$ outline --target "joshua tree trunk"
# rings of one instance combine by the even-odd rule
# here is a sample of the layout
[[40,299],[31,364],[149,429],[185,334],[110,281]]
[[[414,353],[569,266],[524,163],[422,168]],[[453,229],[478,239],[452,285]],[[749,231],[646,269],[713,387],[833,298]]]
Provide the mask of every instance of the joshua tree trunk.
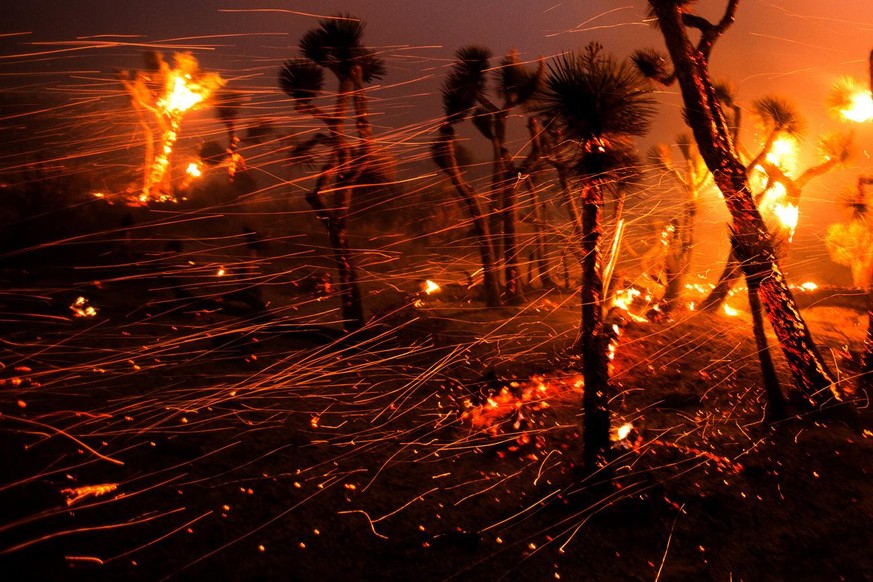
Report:
[[[725,15],[718,24],[713,24],[699,16],[685,13],[685,4],[666,0],[649,0],[672,60],[685,105],[687,120],[693,131],[700,153],[723,195],[734,222],[738,250],[742,247],[742,255],[748,258],[745,268],[747,278],[760,277],[760,297],[798,387],[810,401],[820,406],[841,399],[836,386],[813,342],[809,330],[802,318],[776,258],[771,237],[753,199],[745,168],[732,142],[731,131],[724,117],[708,71],[708,58],[713,45],[720,35],[732,24],[739,0],[729,0]],[[699,29],[701,36],[696,48],[688,37],[687,25]]]
[[329,236],[334,255],[339,278],[339,286],[341,298],[341,311],[344,328],[348,331],[353,331],[362,327],[365,323],[363,305],[355,265],[349,245],[348,238],[347,219],[330,220],[328,226]]
[[759,293],[760,283],[755,279],[749,279],[748,284],[748,296],[751,313],[753,320],[753,330],[768,403],[766,410],[766,418],[770,421],[782,420],[786,415],[786,403],[780,387],[774,364],[771,356],[765,330]]
[[608,350],[610,338],[604,329],[602,306],[603,281],[601,274],[601,261],[600,240],[602,236],[601,220],[602,204],[602,189],[596,185],[586,189],[582,212],[582,235],[581,244],[584,257],[582,261],[581,310],[581,328],[576,348],[581,350],[583,361],[584,393],[583,403],[584,411],[583,433],[585,466],[587,471],[592,472],[602,465],[610,443],[609,435],[610,423],[608,404],[609,391]]
[[454,130],[450,124],[446,123],[440,129],[441,139],[435,158],[438,164],[449,177],[456,191],[467,206],[472,220],[477,239],[483,270],[483,280],[486,299],[486,304],[491,307],[500,306],[500,294],[498,278],[495,266],[494,255],[488,222],[483,213],[475,192],[472,188],[463,178],[457,163],[454,145]]

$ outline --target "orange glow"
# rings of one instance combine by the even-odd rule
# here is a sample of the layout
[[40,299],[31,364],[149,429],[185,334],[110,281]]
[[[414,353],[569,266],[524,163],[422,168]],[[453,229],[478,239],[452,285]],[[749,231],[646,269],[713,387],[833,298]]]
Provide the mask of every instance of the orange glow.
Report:
[[630,433],[634,428],[632,423],[627,423],[618,428],[617,433],[618,440],[624,440]]
[[854,78],[843,78],[835,85],[833,93],[830,99],[831,108],[841,120],[862,123],[873,120],[873,96],[870,89],[858,83]]
[[430,295],[441,291],[441,287],[436,283],[430,280],[426,280],[424,284],[424,293]]
[[738,316],[740,312],[736,309],[732,308],[731,306],[726,303],[723,306],[723,310],[726,315],[733,317]]
[[[175,201],[175,197],[172,191],[172,185],[167,183],[171,155],[178,139],[183,116],[188,112],[198,108],[224,83],[217,73],[199,74],[197,60],[190,53],[177,53],[174,57],[175,65],[172,69],[165,65],[162,71],[165,78],[163,92],[155,101],[155,113],[163,130],[159,147],[150,168],[142,193],[139,198],[140,203]],[[190,164],[187,171],[189,177],[198,177],[202,172],[197,164]]]
[[202,172],[200,164],[195,162],[191,162],[186,169],[186,173],[193,178],[198,178],[202,176]]

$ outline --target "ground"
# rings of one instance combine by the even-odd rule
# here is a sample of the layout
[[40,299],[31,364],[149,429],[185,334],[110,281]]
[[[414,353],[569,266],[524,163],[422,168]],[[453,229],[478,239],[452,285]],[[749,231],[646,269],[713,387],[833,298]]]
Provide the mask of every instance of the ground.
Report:
[[[433,271],[443,290],[428,296],[419,285],[427,273],[407,267],[389,277],[377,253],[364,259],[364,289],[372,324],[352,337],[338,331],[336,297],[324,292],[322,269],[308,242],[302,257],[289,236],[269,259],[252,258],[238,239],[234,256],[221,229],[212,238],[201,232],[174,246],[155,234],[144,247],[127,237],[101,243],[80,263],[45,258],[5,266],[0,343],[0,422],[3,469],[0,484],[0,565],[10,580],[226,579],[235,580],[653,580],[865,580],[873,573],[873,442],[865,409],[856,423],[844,415],[810,410],[792,396],[792,418],[775,424],[764,423],[764,400],[749,317],[679,311],[669,321],[631,321],[623,330],[613,363],[613,425],[631,430],[615,437],[611,484],[601,473],[585,476],[580,469],[581,386],[577,360],[569,353],[580,309],[574,292],[532,289],[521,307],[486,309],[461,275]],[[867,318],[822,290],[803,312],[829,362],[850,386],[853,372],[848,355],[863,339]],[[783,365],[779,370],[786,393],[792,383]]]

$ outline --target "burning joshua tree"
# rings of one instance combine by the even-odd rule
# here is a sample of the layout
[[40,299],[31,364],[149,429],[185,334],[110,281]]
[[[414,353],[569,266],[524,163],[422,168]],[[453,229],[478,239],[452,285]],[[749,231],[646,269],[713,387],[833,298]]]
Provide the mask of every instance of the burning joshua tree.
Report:
[[[170,164],[171,157],[181,129],[181,123],[185,114],[200,107],[224,82],[218,74],[201,72],[196,57],[187,52],[174,54],[172,68],[159,52],[146,53],[146,70],[137,72],[123,71],[119,73],[119,79],[130,97],[132,106],[137,113],[146,138],[146,150],[142,190],[139,197],[140,203],[175,201]],[[149,116],[160,131],[160,137],[156,142]]]

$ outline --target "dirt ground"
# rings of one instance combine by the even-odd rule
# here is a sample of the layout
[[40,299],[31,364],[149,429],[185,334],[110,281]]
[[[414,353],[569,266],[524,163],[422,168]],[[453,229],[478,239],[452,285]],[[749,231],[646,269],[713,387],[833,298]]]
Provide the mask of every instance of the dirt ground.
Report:
[[[811,411],[790,394],[792,418],[772,425],[764,422],[764,398],[749,317],[736,297],[737,316],[680,311],[671,321],[630,323],[623,331],[613,363],[613,425],[631,431],[614,441],[613,482],[580,472],[581,385],[577,362],[567,350],[578,325],[579,305],[574,293],[532,289],[523,307],[484,309],[460,278],[441,273],[442,292],[428,296],[419,289],[423,273],[408,268],[383,279],[375,256],[365,268],[366,301],[374,321],[351,338],[338,330],[335,297],[324,292],[318,262],[296,255],[290,239],[282,257],[260,262],[220,255],[223,240],[200,237],[180,247],[114,248],[92,266],[7,267],[0,299],[0,459],[0,570],[8,580],[652,580],[868,580],[873,576],[873,435],[863,399],[860,424],[849,426],[840,415]],[[820,292],[804,313],[827,360],[848,385],[854,383],[850,353],[862,343],[867,317]],[[775,350],[783,387],[788,394],[792,382]]]

